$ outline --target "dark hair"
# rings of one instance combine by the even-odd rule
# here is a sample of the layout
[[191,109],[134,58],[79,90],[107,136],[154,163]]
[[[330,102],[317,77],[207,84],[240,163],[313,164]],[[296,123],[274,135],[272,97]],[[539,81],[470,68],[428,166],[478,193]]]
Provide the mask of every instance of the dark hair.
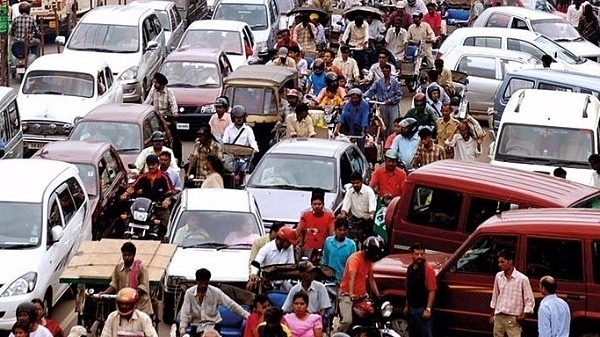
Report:
[[380,67],[383,71],[383,69],[387,69],[391,71],[391,64],[387,63],[384,64],[380,66],[382,67]]
[[507,249],[502,249],[504,250],[499,251],[497,255],[497,258],[503,258],[508,261],[513,261],[514,263],[515,256],[513,252]]
[[593,154],[589,156],[588,161],[590,163],[600,163],[600,155],[598,154]]
[[343,53],[349,53],[350,51],[350,47],[346,45],[344,45],[340,47],[340,52]]
[[434,69],[432,69],[427,72],[428,79],[429,77],[430,82],[437,82],[439,75],[439,73]]
[[385,49],[381,48],[383,49],[379,49],[377,53],[378,56],[383,55],[387,58],[388,56],[388,54]]
[[545,276],[541,278],[540,282],[540,286],[544,288],[550,294],[555,294],[557,289],[557,284],[556,280],[550,277],[546,276]]
[[566,177],[567,173],[562,167],[558,167],[553,171],[553,175],[556,177]]
[[443,59],[436,59],[434,62],[434,66],[437,67],[442,67],[444,66],[444,62]]
[[16,329],[18,329],[23,330],[26,334],[28,337],[30,334],[30,326],[28,323],[20,321],[18,321],[14,323],[11,329],[11,333],[12,331],[13,335],[16,335]]
[[334,223],[334,228],[336,229],[340,229],[338,228],[344,227],[347,229],[349,226],[347,219],[341,218],[336,218],[335,222]]
[[334,51],[330,49],[327,49],[323,51],[323,55],[326,54],[330,54],[331,58],[335,58],[335,53]]
[[270,232],[275,232],[275,233],[279,231],[279,229],[283,228],[285,225],[285,223],[283,222],[275,222],[271,225],[270,230]]
[[196,281],[210,281],[211,277],[211,273],[208,269],[204,268],[200,268],[202,269],[198,269],[195,274]]
[[260,336],[269,337],[283,337],[287,336],[281,324],[281,321],[283,317],[283,313],[282,309],[274,307],[270,307],[265,313],[264,317],[265,321],[265,325],[258,328],[259,334]]
[[432,137],[433,133],[432,132],[429,128],[426,127],[420,130],[419,130],[418,134],[421,140],[422,140],[428,137]]
[[437,9],[437,5],[433,2],[430,2],[426,4],[426,7],[429,8],[431,7],[435,9],[436,7]]
[[548,66],[549,67],[554,60],[553,59],[550,55],[544,54],[543,56],[542,54],[541,60],[544,67]]
[[257,294],[254,298],[252,302],[252,306],[251,309],[254,310],[258,304],[262,304],[269,301],[269,299],[266,295],[262,294]]
[[164,74],[157,72],[156,74],[155,72],[153,79],[158,83],[161,85],[166,85],[168,84],[168,80],[166,76]]
[[160,157],[164,156],[169,158],[170,160],[172,157],[172,156],[170,152],[168,151],[163,151],[159,154],[159,158]]
[[288,47],[288,52],[291,52],[300,53],[300,49],[298,45],[292,45]]
[[290,33],[290,30],[286,28],[279,30],[277,34],[278,35],[280,35],[284,33]]
[[319,200],[324,201],[325,199],[325,192],[323,189],[319,188],[315,188],[312,192],[310,201]]
[[302,112],[306,112],[306,114],[309,110],[309,106],[306,103],[302,102],[301,102],[297,104],[295,108],[295,113],[297,114]]
[[302,298],[308,306],[309,300],[309,298],[307,293],[303,291],[299,291],[298,293],[294,294],[293,298],[291,299],[294,301],[299,298]]
[[404,118],[405,117],[398,117],[392,122],[396,123],[400,123]]
[[425,250],[424,245],[418,242],[416,242],[411,244],[409,250],[411,253],[415,251],[416,250]]
[[358,180],[363,181],[363,177],[362,176],[359,172],[355,171],[353,172],[352,172],[349,178],[350,182]]
[[362,16],[358,15],[354,18],[355,23],[360,24],[364,23],[364,18]]
[[31,303],[34,304],[39,304],[44,310],[45,308],[43,301],[39,298],[35,298],[31,300]]
[[216,156],[212,154],[206,155],[206,159],[210,164],[213,170],[222,176],[223,176],[224,172],[224,165],[222,161]]
[[136,246],[131,242],[125,242],[121,247],[121,253],[132,253],[134,256],[136,253]]

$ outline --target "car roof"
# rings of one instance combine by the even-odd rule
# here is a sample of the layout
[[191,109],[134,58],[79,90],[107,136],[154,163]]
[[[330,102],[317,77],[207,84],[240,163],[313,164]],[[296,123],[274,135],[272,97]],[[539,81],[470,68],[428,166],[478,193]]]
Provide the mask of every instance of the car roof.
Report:
[[520,29],[513,29],[490,27],[466,27],[457,29],[450,34],[449,37],[455,36],[451,39],[457,38],[461,38],[481,36],[500,37],[506,36],[528,40],[532,40],[536,38],[542,34],[540,34],[532,31]]
[[82,121],[115,121],[129,123],[138,123],[144,120],[145,116],[155,110],[151,105],[131,103],[112,103],[102,105],[95,108],[83,117]]
[[[600,103],[597,98],[589,94],[548,90],[526,89],[522,89],[513,93],[506,107],[502,118],[501,123],[534,124],[539,121],[544,121],[542,125],[555,125],[560,127],[591,130],[596,130],[600,116]],[[539,108],[542,106],[550,107],[552,108]],[[566,115],[565,111],[570,111]]]
[[251,212],[251,206],[252,195],[248,191],[233,189],[184,189],[182,197],[182,201],[185,200],[182,204],[183,210],[198,211],[210,211],[241,212]]
[[434,182],[436,187],[452,190],[456,190],[459,186],[469,186],[468,190],[478,194],[487,195],[492,191],[496,195],[503,195],[507,196],[515,195],[516,191],[533,204],[549,205],[545,207],[568,207],[593,195],[600,195],[600,190],[564,179],[554,177],[540,173],[528,172],[510,168],[491,165],[487,163],[475,162],[468,162],[456,160],[441,160],[424,166],[409,174],[407,181],[417,185],[423,184],[429,186]]
[[109,143],[100,143],[71,140],[66,140],[64,141],[60,141],[48,143],[33,157],[44,159],[58,160],[71,163],[83,163],[96,165],[104,153],[112,147]]
[[345,151],[352,146],[350,143],[341,141],[313,138],[308,139],[306,138],[296,138],[292,139],[286,139],[279,142],[269,149],[268,154],[303,155],[334,158],[338,156],[339,153]]
[[243,27],[247,25],[247,23],[239,21],[229,20],[198,20],[191,23],[185,31],[196,30],[202,30],[225,31],[241,31]]
[[444,54],[444,59],[448,58],[450,54],[451,55],[455,54],[462,55],[485,56],[499,57],[515,59],[519,59],[528,60],[533,58],[532,55],[524,52],[518,51],[484,47],[471,46],[467,46],[459,45],[454,48],[445,55]]
[[263,65],[245,65],[238,68],[228,75],[223,81],[228,82],[239,80],[245,80],[254,79],[262,81],[268,81],[276,83],[280,83],[286,80],[291,76],[295,76],[297,72],[286,67],[278,67]]
[[580,87],[589,88],[600,88],[600,76],[592,74],[586,74],[547,68],[539,68],[535,69],[524,69],[512,72],[508,72],[505,76],[524,77],[529,77],[544,80],[549,80],[562,83],[567,83],[571,85],[575,84]]
[[166,58],[164,62],[175,61],[203,62],[217,63],[221,54],[223,53],[221,50],[212,48],[195,48],[181,47],[171,52]]
[[496,13],[505,13],[509,15],[532,20],[558,19],[562,21],[566,21],[559,16],[543,11],[531,9],[530,8],[513,6],[494,6],[486,9],[483,13],[490,15]]
[[49,182],[66,171],[71,168],[77,172],[76,166],[60,161],[40,159],[10,159],[8,160],[0,160],[0,172],[3,172],[0,176],[0,186],[3,186],[0,196],[0,200],[12,202],[25,202],[40,203],[45,192],[45,188]]
[[140,18],[154,11],[155,10],[149,8],[138,6],[114,5],[107,5],[96,7],[91,10],[82,18],[80,22],[91,24],[109,24],[127,26],[138,26],[140,22]]
[[492,233],[518,234],[525,233],[530,235],[570,237],[574,239],[581,239],[600,236],[600,210],[576,208],[546,208],[544,209],[532,209],[514,210],[501,213],[490,218],[478,227],[475,233]]
[[173,6],[174,6],[174,2],[161,0],[135,0],[135,1],[128,3],[128,5],[139,6],[139,7],[150,8],[155,10],[164,11]]
[[27,69],[27,71],[46,70],[50,70],[70,72],[80,72],[92,74],[95,78],[99,70],[109,66],[105,59],[98,57],[86,57],[85,62],[81,62],[81,57],[77,55],[58,53],[60,54],[48,54],[38,57]]

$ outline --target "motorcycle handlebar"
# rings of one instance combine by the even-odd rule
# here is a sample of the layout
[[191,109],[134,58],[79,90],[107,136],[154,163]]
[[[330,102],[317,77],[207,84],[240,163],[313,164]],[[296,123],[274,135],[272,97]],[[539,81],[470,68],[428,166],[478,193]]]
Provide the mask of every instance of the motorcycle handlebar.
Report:
[[117,295],[115,294],[103,294],[97,293],[99,294],[87,294],[88,297],[90,297],[94,299],[116,299]]

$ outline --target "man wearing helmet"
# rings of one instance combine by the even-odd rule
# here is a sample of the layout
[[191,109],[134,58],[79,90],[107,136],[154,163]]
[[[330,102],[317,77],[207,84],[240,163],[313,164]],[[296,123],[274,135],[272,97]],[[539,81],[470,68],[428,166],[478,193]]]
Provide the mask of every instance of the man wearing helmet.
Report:
[[121,335],[152,337],[159,337],[153,325],[152,320],[147,314],[140,310],[136,309],[136,305],[138,301],[138,290],[127,287],[120,290],[117,295],[116,300],[117,310],[112,312],[108,316],[100,337],[113,337]]
[[[295,263],[294,246],[297,242],[297,234],[295,230],[287,226],[283,226],[277,233],[275,240],[269,242],[262,247],[258,252],[253,262],[257,262],[262,267],[279,264],[291,264]],[[250,289],[254,288],[259,282],[258,273],[259,271],[257,267],[251,265],[251,271],[247,288]]]
[[[29,326],[28,337],[53,337],[52,333],[45,327],[36,322],[37,320],[37,312],[36,308],[34,304],[29,302],[23,302],[18,305],[16,309],[16,313],[17,321]],[[10,333],[9,337],[15,337],[13,333]]]
[[215,102],[215,107],[216,113],[212,115],[209,120],[209,124],[211,132],[216,139],[222,139],[224,135],[224,130],[232,123],[231,118],[229,111],[229,101],[227,97],[218,97]]
[[[148,167],[146,165],[146,158],[152,154],[158,156],[164,151],[170,152],[174,156],[172,150],[164,145],[165,139],[163,132],[159,131],[154,131],[151,136],[152,146],[148,147],[141,151],[136,160],[135,165],[140,173],[144,173],[148,171]],[[176,163],[176,159],[171,162],[171,167],[179,173],[179,168]]]
[[424,56],[427,60],[429,68],[434,66],[434,59],[432,53],[432,46],[437,40],[437,39],[433,30],[427,22],[422,22],[423,12],[427,11],[425,7],[425,11],[417,11],[413,12],[413,24],[410,25],[408,31],[408,43],[414,45],[421,45],[421,52],[416,61],[415,73],[417,75]]
[[224,130],[223,143],[228,144],[233,144],[252,147],[256,153],[260,151],[252,128],[245,123],[247,114],[245,108],[240,105],[234,105],[231,111],[231,115],[233,123]]
[[339,331],[344,332],[348,330],[352,323],[352,308],[355,300],[361,296],[369,293],[368,288],[376,298],[380,295],[373,275],[372,264],[383,257],[384,249],[384,241],[379,237],[371,236],[366,239],[362,246],[362,250],[353,254],[348,258],[339,289],[339,301],[338,305],[342,319],[340,323]]
[[415,118],[405,118],[398,124],[401,129],[400,134],[396,136],[392,144],[391,150],[394,150],[398,155],[398,161],[406,167],[410,164],[416,153],[420,140],[417,134],[418,128],[419,126]]
[[[369,104],[362,98],[363,94],[361,90],[357,88],[354,88],[349,91],[347,97],[351,100],[346,104],[344,106],[340,117],[340,121],[336,126],[334,133],[336,135],[340,133],[341,128],[346,135],[355,136],[366,136],[366,130],[369,124]],[[364,152],[364,139],[358,139],[357,144]]]

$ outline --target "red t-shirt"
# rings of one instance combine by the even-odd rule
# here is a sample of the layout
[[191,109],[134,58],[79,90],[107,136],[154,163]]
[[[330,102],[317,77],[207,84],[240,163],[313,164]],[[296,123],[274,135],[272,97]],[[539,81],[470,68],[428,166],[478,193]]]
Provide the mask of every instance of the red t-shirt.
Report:
[[436,36],[439,36],[441,31],[441,13],[436,11],[434,11],[433,15],[426,13],[423,16],[423,17],[422,21],[427,23],[430,25]]
[[297,228],[298,231],[306,229],[303,249],[322,249],[324,245],[325,240],[333,230],[334,226],[335,218],[334,214],[328,211],[324,211],[322,215],[317,217],[311,210],[303,212]]
[[386,140],[384,146],[384,150],[391,149],[394,141],[397,135],[395,132],[391,134],[390,134]]
[[407,175],[404,170],[396,167],[393,172],[388,172],[383,164],[382,166],[376,169],[371,178],[370,184],[369,184],[371,188],[377,187],[380,196],[384,196],[388,194],[394,197],[401,195],[407,178]]
[[348,257],[340,285],[340,292],[345,293],[349,293],[350,291],[349,287],[350,277],[350,273],[356,273],[353,292],[353,295],[362,295],[367,294],[367,279],[372,270],[372,263],[367,261],[365,255],[364,250],[353,254]]
[[260,322],[260,318],[258,313],[252,313],[247,317],[244,329],[243,337],[253,337],[255,332],[257,331],[258,326]]

